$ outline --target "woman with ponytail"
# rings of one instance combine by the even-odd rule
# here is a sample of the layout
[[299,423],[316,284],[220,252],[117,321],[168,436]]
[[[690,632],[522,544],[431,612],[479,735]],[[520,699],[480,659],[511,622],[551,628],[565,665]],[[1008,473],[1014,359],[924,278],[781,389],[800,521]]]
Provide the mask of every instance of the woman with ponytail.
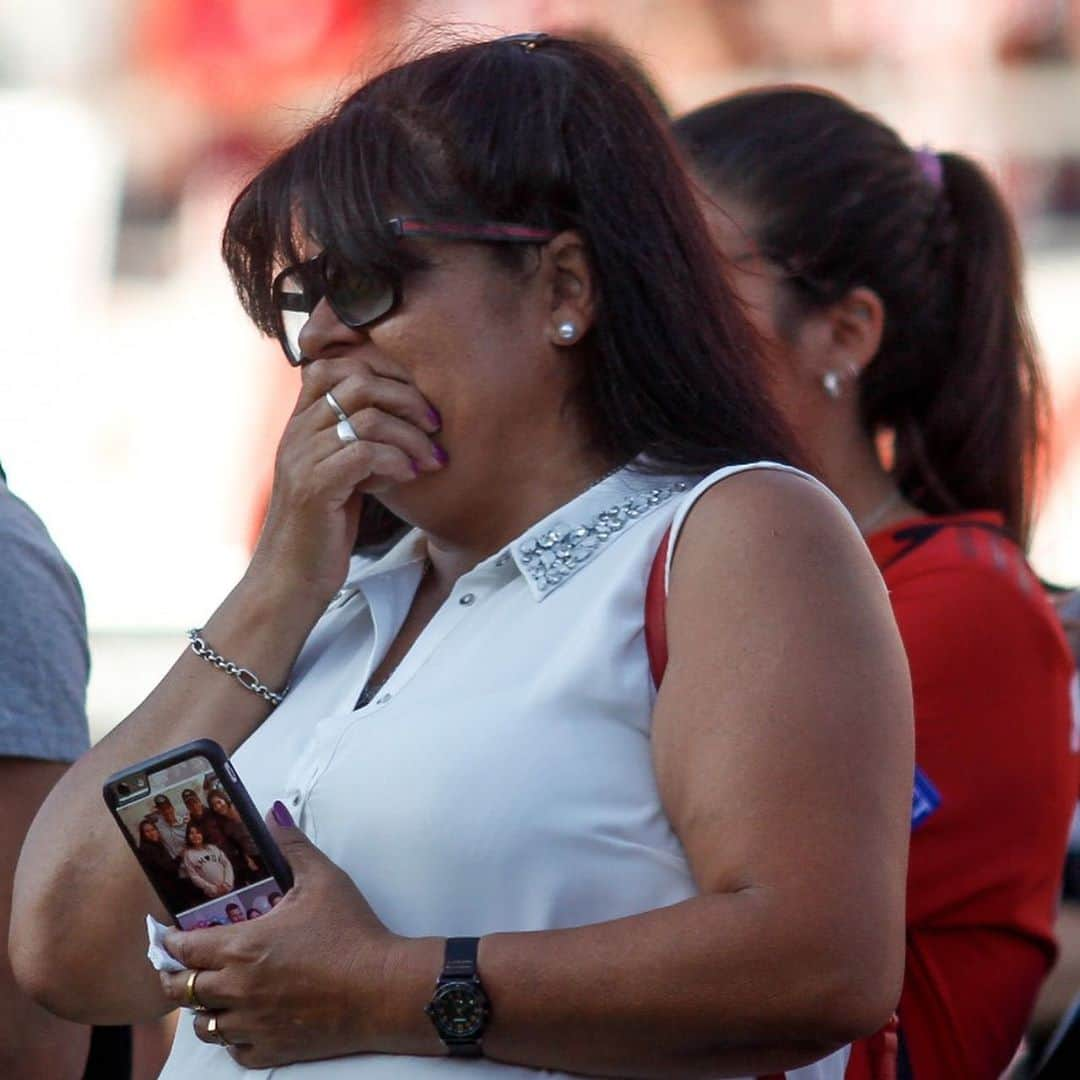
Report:
[[[1059,625],[1025,559],[1043,396],[1022,296],[1018,244],[1008,213],[984,171],[962,155],[911,148],[879,120],[822,91],[780,87],[742,93],[696,111],[675,124],[676,135],[704,189],[701,201],[734,285],[769,354],[772,392],[818,475],[841,497],[864,534],[888,586],[911,667],[916,709],[916,768],[908,888],[906,975],[899,1009],[901,1064],[920,1080],[997,1078],[1021,1039],[1037,989],[1055,959],[1052,926],[1069,819],[1078,786],[1068,696],[1073,667]],[[866,1045],[854,1052],[848,1076],[867,1074]]]

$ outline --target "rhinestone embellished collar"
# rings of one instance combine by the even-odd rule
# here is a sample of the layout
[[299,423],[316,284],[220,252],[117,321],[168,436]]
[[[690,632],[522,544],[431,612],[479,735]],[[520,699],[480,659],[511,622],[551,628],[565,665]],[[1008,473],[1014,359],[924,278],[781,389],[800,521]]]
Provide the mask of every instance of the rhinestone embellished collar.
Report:
[[[522,537],[512,546],[517,563],[533,587],[538,599],[543,599],[591,561],[601,549],[637,521],[691,486],[686,478],[650,477],[624,468],[582,494]],[[603,509],[581,520],[574,521],[575,511],[581,512],[600,497],[605,499],[616,497]]]
[[[519,538],[469,572],[501,570],[513,559],[536,600],[541,601],[589,563],[601,550],[654,510],[695,484],[697,477],[651,476],[625,466],[605,476],[522,534]],[[422,531],[414,529],[404,536],[393,548],[374,563],[354,558],[347,581],[330,606],[341,606],[361,590],[363,581],[379,575],[418,566],[426,553],[426,543]]]

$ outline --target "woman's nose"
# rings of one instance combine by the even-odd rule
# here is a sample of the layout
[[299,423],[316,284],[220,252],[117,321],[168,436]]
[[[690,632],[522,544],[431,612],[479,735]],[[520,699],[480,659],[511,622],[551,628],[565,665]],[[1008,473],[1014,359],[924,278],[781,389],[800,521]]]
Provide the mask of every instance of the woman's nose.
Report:
[[333,349],[355,343],[360,332],[349,328],[340,320],[327,300],[324,298],[317,303],[299,333],[298,342],[304,361],[313,361],[330,354]]

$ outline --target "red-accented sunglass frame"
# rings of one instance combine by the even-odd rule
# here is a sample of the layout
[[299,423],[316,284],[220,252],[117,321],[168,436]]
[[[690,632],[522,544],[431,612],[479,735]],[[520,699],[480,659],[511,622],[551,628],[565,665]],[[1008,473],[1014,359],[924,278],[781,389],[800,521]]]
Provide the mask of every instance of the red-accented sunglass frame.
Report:
[[[357,330],[369,325],[393,311],[403,299],[401,273],[389,268],[352,268],[341,261],[332,253],[325,250],[311,260],[283,269],[275,278],[272,285],[273,304],[277,312],[277,336],[289,363],[296,367],[305,362],[299,343],[299,332],[318,303],[325,298],[338,319],[350,329]],[[500,222],[461,223],[395,216],[384,223],[395,237],[481,243],[542,244],[551,240],[557,232],[525,225]]]

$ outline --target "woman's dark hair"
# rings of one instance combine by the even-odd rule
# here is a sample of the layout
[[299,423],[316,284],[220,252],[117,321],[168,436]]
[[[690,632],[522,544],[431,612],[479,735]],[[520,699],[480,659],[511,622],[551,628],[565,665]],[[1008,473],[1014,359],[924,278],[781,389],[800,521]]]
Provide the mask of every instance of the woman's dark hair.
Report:
[[[276,267],[299,261],[302,233],[354,263],[411,270],[423,257],[396,239],[382,221],[393,214],[459,221],[505,221],[556,230],[576,229],[585,239],[599,296],[596,322],[584,344],[592,353],[581,369],[580,399],[597,450],[616,463],[646,453],[652,471],[707,471],[727,463],[792,457],[786,429],[760,389],[755,341],[723,279],[723,271],[658,108],[609,47],[542,35],[532,42],[511,39],[455,45],[393,67],[365,84],[262,170],[239,195],[230,212],[223,241],[223,255],[247,312],[266,334],[276,330],[270,285]],[[492,245],[492,256],[521,269],[531,249]]]
[[[139,821],[139,846],[146,844],[155,843],[154,841],[149,841],[146,836],[144,830],[148,826],[152,826],[156,829],[158,828],[157,823],[152,817],[145,817]],[[160,836],[156,843],[160,844],[162,843]]]
[[192,829],[198,831],[205,844],[207,841],[206,833],[204,829],[198,822],[190,821],[185,830],[185,841],[190,844],[190,833]]
[[693,112],[675,123],[674,132],[695,170],[712,191],[743,205],[753,216],[754,239],[764,255],[788,270],[789,315],[831,305],[857,286],[869,287],[883,300],[886,316],[880,349],[859,380],[859,408],[867,432],[892,431],[894,438],[893,476],[904,496],[930,514],[996,508],[1018,541],[1025,543],[1030,525],[1032,488],[1044,409],[1044,395],[1023,300],[1019,246],[1008,211],[987,175],[973,161],[959,154],[912,150],[885,123],[826,92],[798,87],[774,87],[738,94]]

